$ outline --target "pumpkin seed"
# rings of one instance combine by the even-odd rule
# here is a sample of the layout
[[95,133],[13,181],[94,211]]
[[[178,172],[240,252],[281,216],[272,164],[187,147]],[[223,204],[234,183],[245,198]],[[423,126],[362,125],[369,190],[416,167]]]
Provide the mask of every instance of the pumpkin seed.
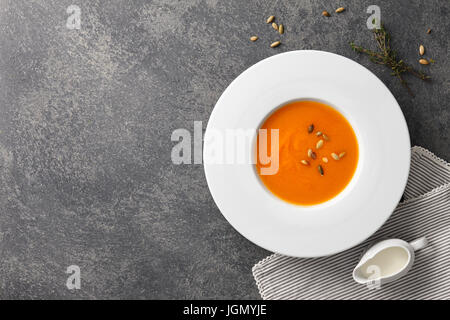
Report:
[[257,36],[253,36],[249,38],[251,39],[250,40],[253,42],[259,39],[258,38]]
[[316,149],[319,149],[323,146],[323,142],[324,143],[322,139],[318,141],[316,145]]
[[306,160],[301,160],[300,162],[304,165],[309,165],[309,162]]
[[324,11],[323,10],[322,15],[326,17],[330,17],[330,13],[328,11]]
[[427,32],[427,34],[430,34],[432,30],[433,29],[428,29]]
[[328,163],[328,158],[327,157],[323,157],[322,160],[324,163]]
[[274,17],[273,15],[269,17],[266,22],[268,24],[274,21],[275,17],[275,15]]
[[341,7],[335,10],[336,13],[340,13],[346,10],[345,9],[344,7]]
[[320,132],[319,130],[316,134],[316,136],[321,136],[322,134],[321,130]]
[[329,141],[329,137],[324,133],[322,135],[324,139],[324,140]]
[[320,165],[318,165],[318,170],[322,177],[324,175],[324,171],[322,166]]
[[339,159],[340,159],[346,155],[346,152],[341,152],[339,155]]
[[313,151],[311,150],[313,149],[308,149],[308,157],[312,158],[314,161],[317,157],[317,156],[315,152]]
[[282,24],[280,24],[278,30],[280,34],[283,34],[284,32],[284,25]]
[[429,63],[429,61],[425,59],[421,59],[420,58],[419,63],[423,65],[428,65]]
[[278,47],[281,43],[280,41],[275,41],[277,42],[273,42],[270,46],[272,48]]
[[338,155],[335,153],[331,153],[332,158],[335,160],[339,160],[340,159]]
[[425,49],[423,45],[420,45],[419,48],[419,53],[420,55],[424,55],[425,51]]
[[312,124],[308,126],[308,133],[312,133],[314,130],[314,124]]
[[278,30],[278,26],[274,21],[272,24],[272,27],[276,30]]

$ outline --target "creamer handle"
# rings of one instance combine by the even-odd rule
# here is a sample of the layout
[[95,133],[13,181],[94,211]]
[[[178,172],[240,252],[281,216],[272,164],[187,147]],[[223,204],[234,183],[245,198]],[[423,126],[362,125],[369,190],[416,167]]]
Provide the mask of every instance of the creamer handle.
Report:
[[414,250],[415,251],[422,249],[428,245],[428,241],[425,236],[415,240],[411,242],[410,243],[410,244]]

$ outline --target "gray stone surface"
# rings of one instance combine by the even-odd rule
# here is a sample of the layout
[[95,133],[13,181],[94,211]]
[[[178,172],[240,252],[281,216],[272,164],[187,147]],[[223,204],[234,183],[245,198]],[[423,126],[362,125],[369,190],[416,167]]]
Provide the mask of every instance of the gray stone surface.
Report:
[[[445,159],[450,159],[448,41],[450,32],[449,1],[378,1],[384,23],[393,35],[393,44],[407,61],[431,74],[434,81],[427,83],[408,77],[416,97],[411,97],[388,70],[351,51],[347,43],[352,40],[365,45],[374,45],[370,33],[366,28],[367,8],[373,1],[274,1],[248,0],[234,1],[212,0],[171,1],[31,0],[0,0],[0,298],[237,298],[259,298],[251,273],[252,265],[268,254],[239,235],[223,218],[210,196],[201,165],[174,166],[170,159],[172,131],[177,128],[193,129],[193,120],[207,121],[217,99],[231,81],[252,64],[277,53],[298,49],[318,49],[338,53],[362,63],[383,80],[398,100],[407,119],[413,144],[424,146]],[[282,45],[276,49],[268,48],[270,41],[278,37],[264,21],[273,13],[287,26]],[[82,290],[66,289],[66,267],[73,264],[81,266]],[[81,7],[81,30],[66,29],[67,8],[71,3]],[[436,59],[436,64],[425,67],[418,65],[418,46],[422,43],[427,49],[427,56]],[[342,5],[348,9],[338,16],[332,11]],[[254,34],[261,36],[258,42],[250,44],[248,37]],[[320,16],[324,8],[333,13],[331,19]]]

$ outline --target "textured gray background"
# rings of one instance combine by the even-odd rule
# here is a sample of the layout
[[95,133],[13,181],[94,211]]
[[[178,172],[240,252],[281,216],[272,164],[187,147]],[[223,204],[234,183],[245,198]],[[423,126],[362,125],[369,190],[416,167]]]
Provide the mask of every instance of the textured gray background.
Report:
[[[223,218],[210,196],[201,165],[174,166],[170,161],[171,133],[176,128],[193,129],[193,120],[207,121],[217,99],[231,81],[252,64],[277,53],[298,49],[320,49],[344,55],[365,65],[384,81],[398,100],[407,119],[413,144],[424,146],[445,159],[450,159],[448,41],[450,30],[449,1],[300,1],[216,0],[170,1],[0,0],[0,298],[259,298],[251,273],[252,265],[268,254],[239,235]],[[393,42],[401,56],[418,68],[428,71],[434,79],[430,84],[408,77],[416,97],[411,97],[385,67],[374,65],[350,50],[348,42],[352,40],[365,45],[374,45],[366,26],[367,6],[375,3],[381,7],[383,21],[393,34]],[[287,27],[281,48],[271,49],[267,45],[278,36],[264,21],[272,13]],[[80,265],[82,274],[82,290],[70,291],[65,286],[67,265]],[[68,15],[65,10],[71,3],[81,7],[81,30],[68,30],[65,26]],[[427,55],[438,62],[428,67],[418,66],[418,45],[422,43],[427,49]],[[332,11],[343,4],[348,10],[344,13],[327,19],[321,16],[322,10]],[[261,39],[251,44],[248,37],[257,33]],[[434,30],[429,36],[424,32],[429,28]]]

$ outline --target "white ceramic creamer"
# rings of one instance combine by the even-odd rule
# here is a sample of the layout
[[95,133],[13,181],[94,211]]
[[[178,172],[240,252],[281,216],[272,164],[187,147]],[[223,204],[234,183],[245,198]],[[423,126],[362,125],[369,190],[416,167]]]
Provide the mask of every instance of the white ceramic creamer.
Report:
[[407,273],[411,268],[414,262],[415,256],[415,251],[424,248],[428,243],[427,238],[423,237],[409,243],[399,239],[391,239],[381,241],[369,248],[362,257],[360,261],[353,271],[353,277],[356,282],[363,284],[367,284],[378,280],[380,285],[388,283],[398,279]]

